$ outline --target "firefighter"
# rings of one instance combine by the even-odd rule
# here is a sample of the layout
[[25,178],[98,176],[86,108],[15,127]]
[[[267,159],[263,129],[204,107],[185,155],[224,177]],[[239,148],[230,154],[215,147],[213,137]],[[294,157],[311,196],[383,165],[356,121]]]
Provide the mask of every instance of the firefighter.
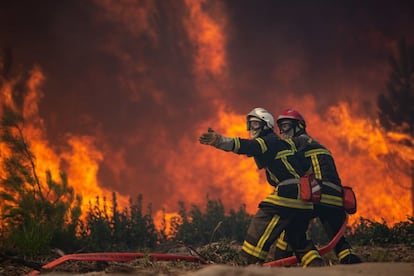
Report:
[[[277,119],[277,123],[281,136],[288,141],[292,141],[298,152],[302,152],[311,163],[314,174],[321,187],[321,193],[320,202],[314,205],[315,216],[318,216],[327,234],[329,239],[332,239],[341,227],[345,220],[347,215],[343,205],[343,201],[342,197],[343,189],[340,178],[338,174],[334,160],[329,150],[307,134],[306,129],[306,123],[304,118],[298,111],[291,109],[286,109],[281,112]],[[353,251],[351,246],[342,235],[335,248],[335,252],[341,264],[352,264],[361,263],[361,259]],[[290,255],[287,239],[284,232],[276,243],[275,256],[276,260]]]
[[241,253],[248,264],[263,263],[266,259],[271,246],[285,229],[289,232],[288,242],[292,247],[298,260],[304,267],[325,265],[322,258],[311,240],[307,240],[305,235],[313,210],[313,203],[300,200],[300,190],[299,179],[310,167],[309,162],[304,158],[299,159],[291,145],[283,140],[274,133],[274,118],[265,108],[255,108],[246,115],[247,127],[251,139],[233,138],[222,136],[211,129],[200,135],[199,140],[201,144],[213,146],[221,150],[247,156],[253,157],[258,168],[264,170],[269,184],[275,187],[274,191],[259,203],[257,212],[253,217],[247,231],[246,237],[243,243]]

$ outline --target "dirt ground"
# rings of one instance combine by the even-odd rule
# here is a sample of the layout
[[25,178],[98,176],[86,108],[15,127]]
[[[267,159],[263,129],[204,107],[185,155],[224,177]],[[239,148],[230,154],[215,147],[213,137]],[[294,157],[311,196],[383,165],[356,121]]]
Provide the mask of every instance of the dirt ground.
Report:
[[47,273],[43,273],[40,275],[59,276],[79,275],[98,276],[108,275],[111,276],[139,275],[173,275],[196,276],[269,276],[273,275],[284,276],[372,276],[385,276],[394,275],[403,276],[414,275],[414,263],[361,263],[363,264],[349,265],[336,265],[314,268],[302,268],[298,267],[282,268],[257,266],[237,267],[226,265],[208,265],[195,271],[175,271],[173,274],[160,272],[155,273],[151,270],[131,272],[117,272],[117,273],[101,271],[102,272],[74,273],[55,272]]
[[36,262],[29,262],[11,258],[10,259],[0,258],[0,275],[14,276],[27,275],[36,271],[37,266],[41,272],[37,275],[57,275],[61,276],[76,275],[100,276],[104,275],[117,276],[133,275],[170,276],[180,275],[191,276],[223,275],[260,276],[274,275],[287,276],[313,276],[366,275],[414,275],[414,248],[401,245],[391,245],[382,247],[355,247],[354,251],[365,261],[361,264],[349,265],[339,265],[335,256],[332,252],[328,253],[324,258],[327,265],[323,267],[313,268],[303,268],[298,266],[281,268],[277,267],[266,267],[254,265],[246,266],[240,266],[232,264],[209,264],[205,265],[183,261],[179,262],[163,262],[159,261],[155,262],[142,258],[129,262],[101,262],[67,261],[52,269],[48,270],[40,270],[41,266],[57,258]]
[[306,268],[306,269],[298,267],[286,268],[252,267],[238,268],[214,265],[216,266],[207,267],[195,272],[186,275],[198,276],[217,275],[232,275],[236,276],[241,275],[246,275],[268,276],[272,275],[285,276],[334,276],[345,275],[349,276],[354,275],[364,276],[373,275],[377,276],[380,275],[414,275],[414,263],[361,263],[363,264],[351,265],[338,265],[316,268]]

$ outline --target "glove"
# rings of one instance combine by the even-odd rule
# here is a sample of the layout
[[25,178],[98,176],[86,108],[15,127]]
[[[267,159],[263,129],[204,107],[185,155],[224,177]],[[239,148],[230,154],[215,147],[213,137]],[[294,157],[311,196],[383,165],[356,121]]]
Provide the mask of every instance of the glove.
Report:
[[200,135],[199,140],[200,144],[210,145],[222,150],[226,151],[230,151],[232,150],[234,146],[234,142],[232,138],[223,137],[223,136],[217,133],[209,127],[208,132],[207,132]]
[[208,131],[208,132],[201,134],[199,138],[199,142],[202,144],[216,146],[220,140],[220,135],[216,133],[213,129],[209,128]]

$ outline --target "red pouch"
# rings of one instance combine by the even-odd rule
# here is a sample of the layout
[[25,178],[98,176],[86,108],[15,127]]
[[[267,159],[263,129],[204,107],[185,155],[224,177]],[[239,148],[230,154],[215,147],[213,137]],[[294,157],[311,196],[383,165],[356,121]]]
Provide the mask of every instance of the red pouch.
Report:
[[301,194],[301,198],[302,200],[311,202],[316,203],[320,202],[321,194],[321,187],[315,177],[314,173],[308,173],[306,174],[300,178]]
[[356,213],[357,209],[357,205],[356,198],[355,194],[351,187],[347,186],[343,186],[343,202],[345,211],[349,214],[353,214]]

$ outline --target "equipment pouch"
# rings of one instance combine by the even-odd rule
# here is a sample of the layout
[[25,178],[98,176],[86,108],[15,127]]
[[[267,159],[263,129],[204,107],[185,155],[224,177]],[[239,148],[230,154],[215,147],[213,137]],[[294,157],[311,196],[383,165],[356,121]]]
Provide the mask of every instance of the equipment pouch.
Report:
[[355,194],[351,187],[347,186],[343,186],[343,203],[345,211],[349,214],[353,214],[356,213],[357,209],[357,205],[356,198]]
[[302,200],[311,202],[315,203],[319,203],[321,198],[321,187],[318,181],[315,177],[314,173],[308,173],[306,174],[300,178],[301,198]]

